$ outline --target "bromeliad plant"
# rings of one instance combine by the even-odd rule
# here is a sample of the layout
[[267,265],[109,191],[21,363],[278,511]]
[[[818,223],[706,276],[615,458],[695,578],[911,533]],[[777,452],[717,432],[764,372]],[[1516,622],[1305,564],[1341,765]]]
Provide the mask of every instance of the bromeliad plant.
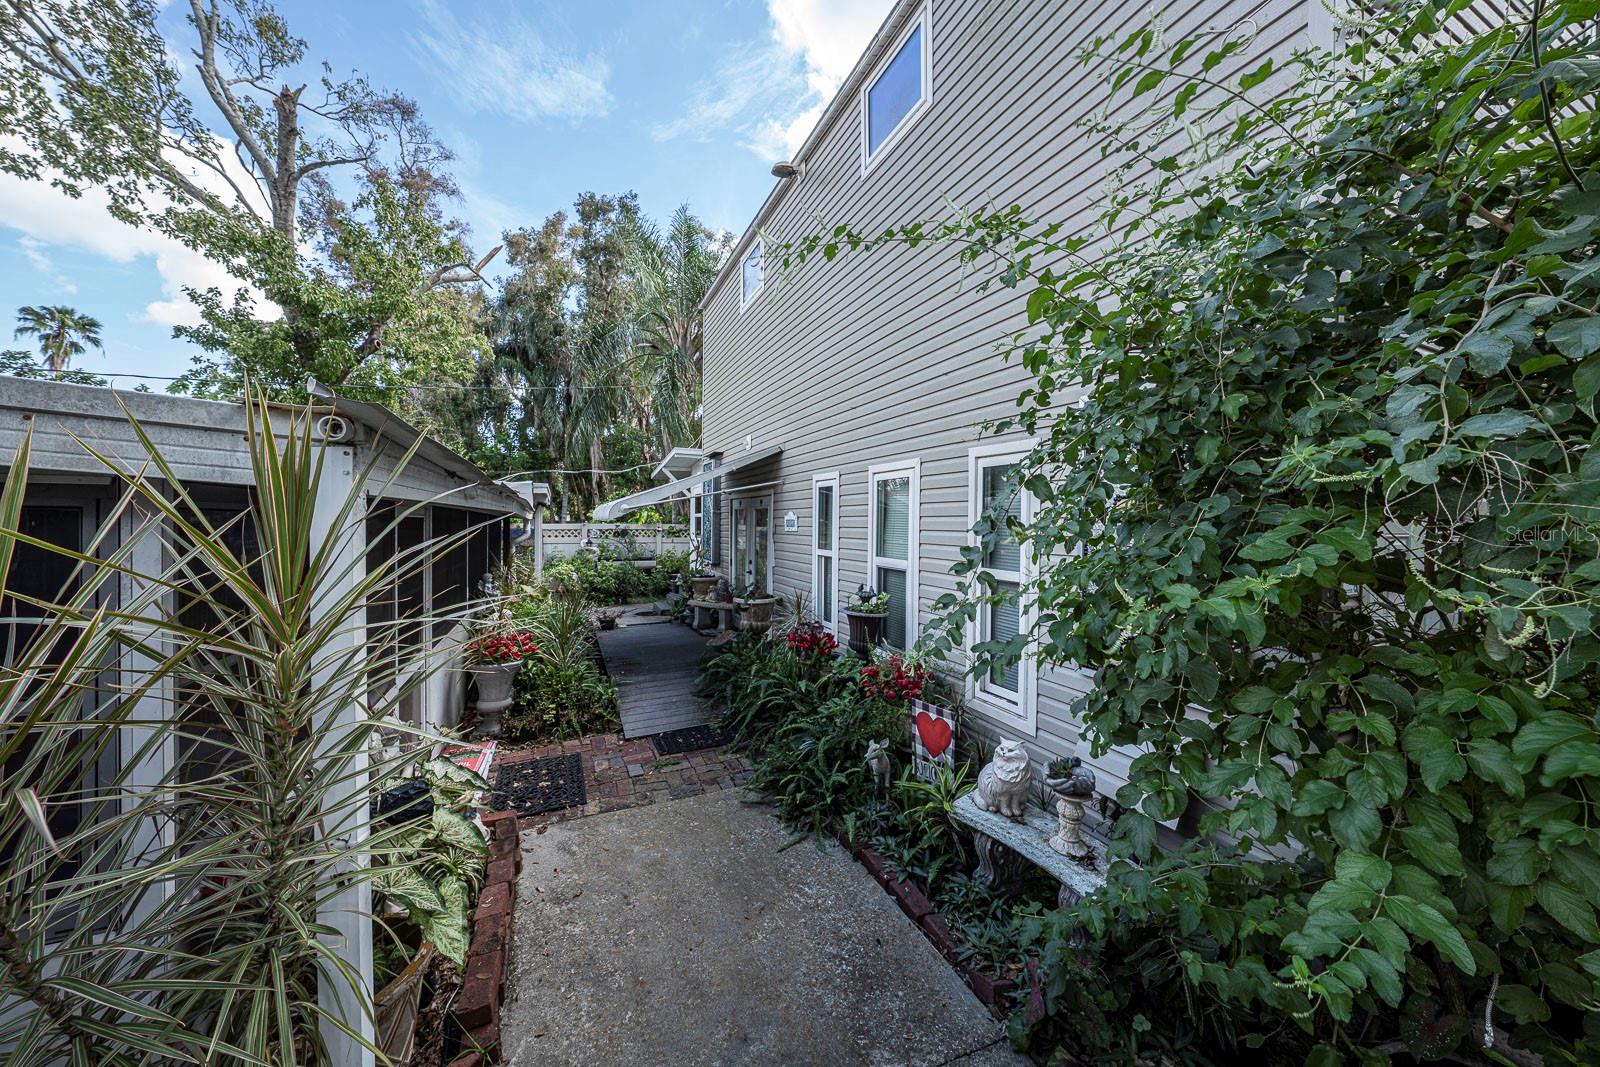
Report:
[[[1554,0],[1436,33],[1465,3],[1418,3],[1353,27],[1346,53],[1305,55],[1282,69],[1251,55],[1243,32],[1167,43],[1151,28],[1089,50],[1119,96],[1104,127],[1111,191],[1092,230],[1029,224],[1015,207],[863,237],[841,229],[795,247],[790,260],[883,242],[959,241],[964,262],[1025,291],[1028,324],[1009,352],[1031,375],[1015,416],[995,426],[1037,437],[1015,478],[1036,499],[1036,520],[1018,534],[1038,576],[1022,583],[1034,630],[979,650],[977,670],[1017,656],[1031,636],[1042,660],[1096,671],[1081,714],[1094,749],[1136,744],[1107,894],[1039,925],[1050,1016],[1033,1038],[1111,1060],[1189,1055],[1299,1063],[1386,1062],[1394,1054],[1475,1063],[1590,1063],[1600,1056],[1600,829],[1600,420],[1600,144],[1595,3]],[[944,604],[949,647],[986,606],[1017,596],[982,571],[1003,517],[988,517],[964,566],[964,589]],[[1174,855],[1156,849],[1157,824],[1188,814],[1202,834]],[[1090,967],[1067,947],[1072,923],[1087,923],[1103,955]]]
[[430,739],[402,746],[392,763],[370,763],[372,734],[427,674],[408,652],[372,655],[365,606],[454,541],[429,542],[368,570],[358,537],[368,519],[361,477],[345,498],[321,492],[324,451],[313,435],[316,412],[246,404],[254,489],[246,512],[216,524],[136,422],[129,420],[149,462],[133,467],[83,441],[82,448],[125,488],[87,554],[69,553],[18,530],[31,448],[26,439],[0,490],[0,593],[19,551],[64,555],[78,566],[73,582],[52,603],[9,598],[32,635],[13,642],[0,681],[0,996],[0,1042],[8,1065],[190,1063],[325,1064],[327,1005],[346,1005],[335,1026],[352,1029],[371,1008],[369,982],[348,960],[334,921],[366,921],[371,861],[389,853],[397,834],[368,829],[369,791],[418,761]]

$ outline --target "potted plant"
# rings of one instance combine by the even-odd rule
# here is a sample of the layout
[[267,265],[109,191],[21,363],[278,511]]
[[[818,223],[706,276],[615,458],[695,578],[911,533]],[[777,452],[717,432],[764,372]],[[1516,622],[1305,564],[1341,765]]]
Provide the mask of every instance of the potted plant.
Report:
[[691,574],[689,580],[691,600],[705,602],[711,599],[717,586],[718,576],[708,571],[705,565],[701,545],[697,542],[691,546]]
[[849,647],[858,655],[865,657],[869,655],[872,648],[883,640],[889,605],[890,595],[886,592],[879,593],[862,584],[855,593],[852,602],[843,609],[849,623]]
[[531,634],[525,631],[483,635],[472,642],[468,649],[468,668],[475,677],[478,694],[476,705],[479,717],[478,731],[481,736],[498,736],[501,729],[500,713],[512,703],[515,678],[525,659],[537,652],[538,648]]
[[767,594],[759,582],[744,594],[735,598],[740,610],[740,629],[756,632],[765,632],[771,628],[773,620],[773,608],[779,598]]

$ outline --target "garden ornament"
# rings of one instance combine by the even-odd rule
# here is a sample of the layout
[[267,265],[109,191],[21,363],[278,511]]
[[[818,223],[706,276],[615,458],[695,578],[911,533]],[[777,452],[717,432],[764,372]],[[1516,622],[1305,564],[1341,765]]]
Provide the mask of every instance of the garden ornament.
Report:
[[1074,859],[1083,860],[1092,854],[1091,848],[1082,838],[1080,828],[1084,818],[1084,800],[1093,794],[1096,782],[1094,772],[1077,757],[1068,760],[1057,761],[1051,764],[1044,784],[1057,794],[1058,832],[1047,842],[1054,851]]
[[874,740],[869,742],[866,750],[865,761],[868,770],[876,783],[885,789],[889,787],[891,779],[891,767],[887,741]]
[[1007,740],[998,745],[990,762],[979,774],[974,801],[980,810],[999,813],[1013,820],[1020,820],[1024,815],[1030,781],[1028,752],[1020,742]]

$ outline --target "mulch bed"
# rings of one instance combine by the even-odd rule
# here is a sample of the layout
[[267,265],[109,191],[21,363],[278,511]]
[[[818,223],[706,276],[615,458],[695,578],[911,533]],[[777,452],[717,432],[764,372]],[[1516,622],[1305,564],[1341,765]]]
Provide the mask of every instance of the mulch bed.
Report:
[[496,776],[493,797],[494,807],[499,810],[514,810],[524,816],[534,816],[584,805],[587,799],[583,759],[576,752],[514,763],[503,764]]
[[730,745],[734,739],[733,734],[712,724],[703,724],[653,735],[650,740],[657,753],[662,756],[675,755]]

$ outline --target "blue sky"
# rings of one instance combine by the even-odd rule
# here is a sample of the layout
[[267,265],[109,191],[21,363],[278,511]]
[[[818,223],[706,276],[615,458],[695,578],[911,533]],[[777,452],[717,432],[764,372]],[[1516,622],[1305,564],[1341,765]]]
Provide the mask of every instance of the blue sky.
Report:
[[[741,232],[773,183],[767,168],[796,148],[887,12],[890,0],[691,0],[612,2],[476,0],[281,0],[280,9],[313,58],[329,60],[337,74],[358,69],[378,85],[408,94],[458,157],[454,170],[465,194],[456,212],[472,226],[475,249],[486,252],[504,228],[536,224],[583,191],[638,193],[645,213],[662,219],[683,201],[712,226]],[[218,268],[174,243],[112,220],[91,196],[74,203],[43,186],[0,176],[0,345],[9,346],[12,309],[23,304],[66,303],[103,321],[106,352],[83,356],[80,367],[100,373],[179,374],[189,365],[188,345],[170,337],[173,323],[193,321],[183,285],[227,284]],[[177,3],[167,9],[169,41],[188,41]]]

